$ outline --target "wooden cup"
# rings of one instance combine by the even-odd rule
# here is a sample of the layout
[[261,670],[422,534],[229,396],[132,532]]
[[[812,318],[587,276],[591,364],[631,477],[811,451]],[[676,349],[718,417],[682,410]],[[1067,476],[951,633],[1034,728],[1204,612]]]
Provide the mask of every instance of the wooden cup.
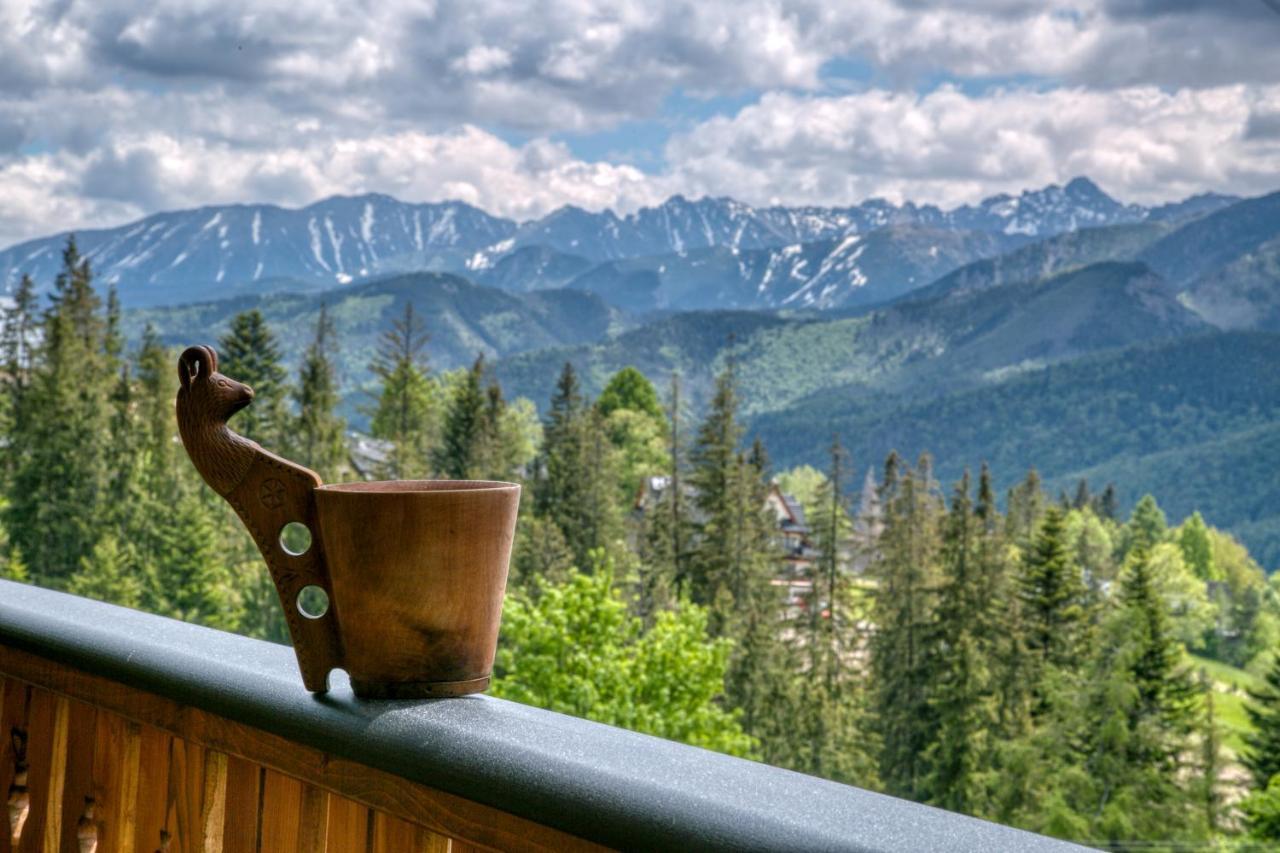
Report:
[[462,695],[487,689],[494,659],[521,487],[504,482],[416,480],[325,485],[315,491],[320,531],[343,648],[343,661],[357,696],[395,698]]
[[[317,473],[272,453],[229,429],[226,420],[252,402],[253,389],[217,372],[217,356],[210,347],[189,347],[179,359],[178,425],[187,454],[205,481],[234,508],[262,553],[279,594],[306,690],[325,692],[332,668],[346,669],[357,696],[400,698],[461,695],[486,690],[492,668],[520,495],[518,484],[484,481],[388,481],[324,486]],[[286,548],[285,532],[294,523],[312,533],[308,547]],[[309,607],[304,599],[314,586],[327,595],[328,607]]]

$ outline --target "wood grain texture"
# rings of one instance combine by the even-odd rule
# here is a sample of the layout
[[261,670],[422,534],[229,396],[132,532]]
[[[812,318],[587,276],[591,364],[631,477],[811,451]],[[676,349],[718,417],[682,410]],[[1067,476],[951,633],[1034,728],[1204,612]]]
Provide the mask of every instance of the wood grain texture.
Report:
[[344,649],[344,665],[357,696],[403,698],[457,695],[485,690],[492,670],[520,495],[520,486],[502,482],[414,480],[321,486],[315,492],[319,523]]
[[371,814],[368,808],[352,800],[330,793],[328,810],[327,853],[367,853],[370,840]]
[[23,683],[9,678],[3,680],[3,693],[0,697],[0,800],[6,801],[6,808],[0,829],[0,853],[11,853],[11,833],[8,803],[12,796],[18,796],[11,789],[19,756],[15,753],[14,730],[25,733],[28,727],[27,722],[28,705],[31,688]]
[[299,812],[298,848],[299,853],[325,853],[327,848],[328,816],[330,801],[330,793],[312,785],[303,784],[301,802]]
[[[253,400],[251,388],[217,372],[217,355],[209,346],[189,347],[178,360],[180,386],[175,403],[180,434],[190,459],[208,485],[229,502],[252,536],[268,567],[279,594],[306,689],[316,692],[326,691],[329,671],[342,665],[342,650],[334,609],[319,619],[302,618],[296,604],[299,592],[307,585],[320,586],[333,598],[318,534],[313,491],[322,482],[316,473],[271,453],[229,429],[226,420]],[[291,555],[280,546],[279,533],[288,522],[304,523],[312,532],[312,546],[302,555]]]
[[[252,388],[217,372],[217,355],[209,346],[193,346],[183,352],[178,365],[177,417],[184,448],[207,484],[228,501],[248,529],[269,568],[278,591],[307,690],[324,692],[331,669],[341,667],[349,673],[354,691],[360,696],[409,698],[466,694],[487,689],[493,662],[520,495],[518,484],[482,481],[401,481],[323,486],[317,473],[277,456],[231,430],[227,419],[253,401]],[[317,618],[306,618],[297,607],[300,591],[312,585],[322,588],[329,596],[329,610]],[[280,532],[290,521],[304,524],[311,533],[311,546],[302,554],[292,554],[281,547]]]
[[299,849],[300,833],[300,821],[304,782],[269,769],[265,775],[262,801],[261,832],[259,847],[260,851],[277,851],[281,853],[293,853]]
[[[113,681],[68,667],[41,657],[0,645],[0,673],[86,701],[144,724],[144,733],[151,727],[168,731],[185,739],[280,772],[419,825],[444,836],[468,841],[485,849],[521,851],[530,850],[557,851],[600,850],[600,846],[532,821],[329,754]],[[236,801],[234,762],[229,764],[227,835],[223,844],[232,849],[232,803]],[[157,841],[151,840],[151,847],[138,846],[137,853],[153,853]],[[141,837],[141,809],[138,828]]]
[[262,777],[265,771],[257,764],[238,756],[228,756],[227,761],[223,835],[223,853],[256,853],[258,846]]
[[93,785],[99,828],[99,851],[115,853],[135,853],[136,820],[140,763],[141,729],[139,725],[115,714],[104,711],[97,714],[93,769]]
[[68,717],[62,798],[60,807],[61,815],[58,844],[54,849],[69,853],[79,853],[78,835],[81,822],[88,805],[93,804],[93,812],[90,822],[94,824],[93,833],[97,837],[97,812],[93,776],[94,751],[97,729],[97,709],[83,702],[71,701],[68,705]]
[[[65,746],[56,747],[57,705],[66,707],[67,699],[44,690],[32,690],[27,720],[27,760],[29,767],[28,782],[30,811],[16,849],[22,853],[35,853],[44,849],[46,824],[50,819],[49,808],[53,784],[53,764],[58,758],[57,752],[65,753]],[[60,810],[61,786],[59,782],[57,802]],[[55,831],[60,825],[55,821]]]
[[139,746],[139,770],[135,814],[135,853],[155,853],[162,848],[163,841],[172,837],[174,829],[170,824],[170,791],[169,782],[171,734],[161,728],[145,725],[140,729]]
[[207,853],[216,853],[223,850],[227,786],[228,756],[223,752],[209,751],[205,757],[203,791],[200,815],[200,828],[201,842],[198,849]]
[[383,813],[374,813],[373,840],[370,853],[449,853],[451,842],[449,838],[432,832],[422,827]]

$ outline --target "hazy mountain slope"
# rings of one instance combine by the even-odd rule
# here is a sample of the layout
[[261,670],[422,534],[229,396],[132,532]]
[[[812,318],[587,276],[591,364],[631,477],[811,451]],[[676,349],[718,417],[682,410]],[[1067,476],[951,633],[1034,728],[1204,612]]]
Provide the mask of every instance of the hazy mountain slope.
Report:
[[619,326],[620,316],[592,294],[571,291],[519,294],[479,286],[449,274],[419,273],[396,276],[321,294],[274,294],[175,307],[134,310],[125,313],[125,333],[135,343],[146,323],[153,323],[165,343],[177,347],[199,342],[214,344],[236,312],[258,308],[278,337],[288,364],[296,364],[312,335],[320,304],[325,303],[334,319],[340,347],[336,358],[343,391],[352,392],[369,380],[368,367],[382,332],[402,314],[406,301],[411,301],[429,332],[428,355],[433,369],[447,369],[471,363],[480,352],[490,359],[525,351],[595,340]]
[[904,298],[910,300],[928,300],[949,293],[972,292],[989,288],[1037,280],[1099,262],[1132,260],[1145,248],[1172,230],[1173,226],[1162,222],[1083,229],[1059,235],[1017,248],[1000,255],[975,261],[950,272],[927,286],[910,291]]
[[1175,285],[1183,287],[1233,262],[1280,235],[1280,191],[1269,195],[1243,201],[1186,224],[1150,246],[1141,253],[1140,258]]
[[[878,465],[892,448],[911,458],[924,450],[934,454],[942,481],[956,479],[964,466],[990,461],[1002,487],[1021,476],[1032,462],[1047,479],[1066,483],[1083,473],[1099,484],[1114,478],[1129,500],[1152,489],[1176,516],[1199,506],[1212,523],[1239,529],[1261,553],[1274,553],[1280,542],[1280,526],[1268,526],[1277,513],[1273,459],[1280,408],[1280,335],[1261,333],[1216,333],[1088,357],[1031,371],[990,385],[929,398],[866,393],[864,388],[827,389],[782,411],[759,414],[752,422],[752,433],[763,438],[779,468],[801,463],[821,464],[823,449],[837,431],[859,465]],[[1149,463],[1170,459],[1179,463],[1171,468]]]
[[1226,265],[1192,282],[1184,296],[1185,303],[1214,325],[1224,328],[1280,330],[1280,233],[1278,236],[1253,248]]
[[563,253],[546,246],[527,246],[512,251],[502,256],[493,266],[479,269],[470,274],[478,284],[521,292],[537,290],[560,288],[592,267],[592,262],[580,256]]
[[731,354],[741,379],[744,409],[753,414],[789,406],[806,396],[842,386],[845,393],[933,394],[982,382],[997,376],[1103,349],[1128,346],[1134,342],[1180,336],[1203,329],[1205,324],[1180,304],[1164,284],[1142,264],[1100,264],[1044,281],[891,306],[859,316],[829,318],[813,313],[794,316],[710,312],[679,315],[629,331],[615,340],[576,348],[529,353],[501,362],[497,369],[504,382],[543,405],[559,366],[567,359],[583,370],[588,390],[596,392],[611,372],[633,363],[662,384],[672,366],[683,369],[692,401],[701,402],[713,375]]

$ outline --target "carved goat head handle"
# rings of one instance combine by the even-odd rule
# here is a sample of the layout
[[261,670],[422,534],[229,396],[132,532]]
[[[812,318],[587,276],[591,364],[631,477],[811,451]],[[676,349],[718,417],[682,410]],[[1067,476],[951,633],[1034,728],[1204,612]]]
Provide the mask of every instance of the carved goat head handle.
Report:
[[178,372],[182,390],[186,395],[185,405],[199,410],[200,414],[217,422],[225,422],[232,415],[249,405],[254,396],[252,388],[242,383],[218,373],[218,364],[216,352],[208,346],[192,346],[183,352],[179,361]]

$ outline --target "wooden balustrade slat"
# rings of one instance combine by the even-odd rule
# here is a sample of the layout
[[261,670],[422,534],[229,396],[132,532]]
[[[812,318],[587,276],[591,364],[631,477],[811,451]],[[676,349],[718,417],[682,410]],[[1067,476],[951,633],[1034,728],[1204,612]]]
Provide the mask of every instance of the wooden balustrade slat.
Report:
[[[79,853],[78,828],[94,793],[93,769],[94,747],[97,731],[98,710],[90,705],[77,701],[68,702],[62,797],[60,807],[61,817],[58,841],[48,850],[58,850],[64,853]],[[93,801],[93,831],[96,838],[96,801]]]
[[204,847],[205,829],[203,821],[205,790],[205,771],[206,749],[176,736],[170,743],[169,802],[170,815],[166,823],[171,827],[174,837],[171,843],[170,853],[202,853]]
[[299,780],[268,769],[264,780],[259,851],[271,851],[281,853],[292,853],[299,849],[300,814],[302,803],[303,783]]
[[156,728],[144,725],[141,729],[139,751],[139,776],[137,790],[135,836],[135,853],[171,853],[165,846],[171,842],[174,827],[169,824],[169,779],[171,734]]
[[328,845],[326,853],[367,853],[371,840],[371,821],[370,810],[364,806],[349,799],[330,793],[329,798],[328,825]]
[[299,853],[326,853],[328,825],[329,793],[317,787],[303,784],[299,814],[299,836],[298,849]]
[[203,795],[200,813],[200,827],[201,843],[198,848],[205,853],[220,853],[223,849],[223,838],[225,823],[228,757],[224,752],[208,751],[205,757]]
[[16,847],[17,853],[37,853],[43,849],[45,824],[48,820],[51,782],[51,764],[56,758],[54,746],[56,706],[60,699],[65,705],[66,699],[41,690],[32,690],[27,715],[27,759],[29,766],[28,788],[30,795],[30,812]]
[[102,712],[97,715],[93,767],[93,786],[95,794],[99,833],[98,853],[134,853],[136,838],[141,735],[141,726],[112,713]]
[[[7,802],[14,775],[16,758],[12,735],[14,728],[26,730],[26,711],[30,688],[21,682],[10,678],[3,680],[3,692],[0,696],[0,786],[0,801]],[[0,853],[11,853],[9,817],[6,805],[0,828]]]
[[379,812],[374,814],[373,844],[370,853],[449,853],[451,842],[449,838],[430,831],[425,828],[386,814]]
[[[538,823],[338,757],[168,699],[5,646],[0,646],[0,672],[122,715],[143,724],[143,755],[138,802],[136,853],[154,853],[158,848],[160,828],[174,832],[164,821],[166,802],[160,802],[161,817],[144,819],[148,773],[164,773],[160,790],[167,791],[167,742],[162,770],[148,767],[147,733],[164,730],[211,750],[216,750],[349,798],[374,809],[418,825],[445,839],[465,839],[477,847],[498,850],[545,850],[557,851],[600,850],[599,846]],[[246,848],[240,844],[236,792],[236,775],[229,763],[227,816],[224,850],[278,851],[295,849],[266,846]]]
[[223,853],[255,853],[258,849],[263,768],[245,759],[230,755],[227,760],[226,779],[225,814],[223,832]]

